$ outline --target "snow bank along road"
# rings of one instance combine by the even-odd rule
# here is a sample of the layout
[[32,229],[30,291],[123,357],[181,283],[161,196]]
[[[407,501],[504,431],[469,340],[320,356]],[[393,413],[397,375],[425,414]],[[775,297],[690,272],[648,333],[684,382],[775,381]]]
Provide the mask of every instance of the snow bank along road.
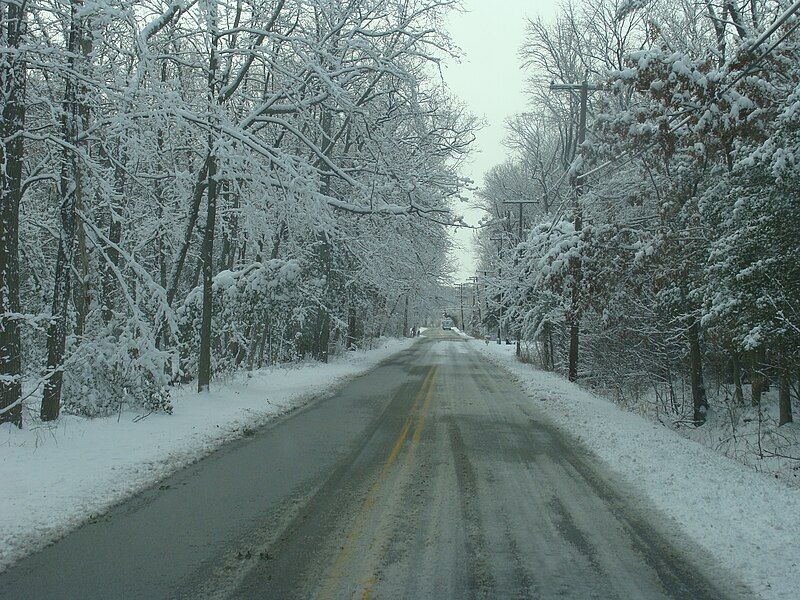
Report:
[[0,598],[544,598],[669,598],[706,599],[749,597],[750,593],[697,548],[673,536],[671,524],[641,501],[632,501],[628,492],[569,439],[543,423],[529,401],[504,372],[485,360],[456,333],[429,330],[418,342],[328,398],[319,400],[246,438],[233,443],[139,495],[0,575]]

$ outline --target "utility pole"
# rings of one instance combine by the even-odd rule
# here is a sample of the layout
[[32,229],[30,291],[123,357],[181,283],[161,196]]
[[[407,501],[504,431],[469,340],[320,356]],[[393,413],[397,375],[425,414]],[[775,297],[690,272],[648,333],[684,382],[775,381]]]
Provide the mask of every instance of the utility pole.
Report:
[[[530,204],[538,204],[538,201],[503,201],[503,204],[516,204],[518,207],[518,243],[521,243],[523,239],[523,206]],[[515,352],[517,357],[521,356],[521,328],[518,328],[516,335],[516,350]],[[516,258],[515,263],[516,265]]]
[[534,200],[529,201],[503,201],[503,204],[511,204],[518,205],[518,240],[522,242],[523,230],[523,206],[526,205],[539,204],[539,202]]
[[477,307],[478,324],[481,325],[481,318],[480,299],[478,291],[478,276],[473,276],[469,278],[474,284],[473,290],[472,303],[472,314],[471,319],[474,325],[475,319],[475,312]]
[[[579,256],[570,259],[573,282],[571,304],[569,318],[570,339],[569,354],[568,379],[572,381],[577,381],[578,349],[580,320],[579,299],[581,276],[581,262]],[[602,90],[601,86],[589,85],[585,79],[582,84],[551,84],[550,89],[554,91],[566,90],[573,94],[577,92],[579,96],[579,109],[576,154],[585,141],[587,112],[588,91]],[[573,174],[572,179],[574,190],[574,228],[576,232],[582,230],[582,213],[580,205],[580,197],[583,191],[583,184],[580,173],[576,170]]]
[[466,332],[465,328],[464,317],[463,293],[463,288],[464,284],[459,282],[460,309],[460,314],[461,318],[460,325],[462,331]]
[[[503,309],[502,294],[499,294],[498,307],[499,305],[498,332],[498,345],[502,343],[503,335],[502,318],[503,320]],[[502,270],[502,244],[504,239],[502,236],[490,237],[491,241],[498,241],[498,254],[500,261],[498,264],[498,270],[497,272],[498,280],[501,280]]]
[[[483,275],[483,298],[486,305],[486,314],[488,319],[489,313],[489,306],[488,299],[486,291],[486,277],[491,274],[497,274],[496,272],[487,270],[479,270],[478,273]],[[487,325],[486,335],[488,338],[488,327]],[[482,319],[481,321],[482,325],[483,323]]]

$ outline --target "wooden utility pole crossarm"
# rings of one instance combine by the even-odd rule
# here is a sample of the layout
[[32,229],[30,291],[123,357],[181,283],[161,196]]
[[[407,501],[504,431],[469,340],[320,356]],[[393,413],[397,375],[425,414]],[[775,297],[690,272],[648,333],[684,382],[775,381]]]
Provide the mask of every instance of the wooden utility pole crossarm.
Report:
[[529,201],[503,201],[503,204],[512,204],[518,206],[518,237],[519,241],[522,241],[523,227],[523,205],[530,205],[539,204],[539,202],[534,200]]

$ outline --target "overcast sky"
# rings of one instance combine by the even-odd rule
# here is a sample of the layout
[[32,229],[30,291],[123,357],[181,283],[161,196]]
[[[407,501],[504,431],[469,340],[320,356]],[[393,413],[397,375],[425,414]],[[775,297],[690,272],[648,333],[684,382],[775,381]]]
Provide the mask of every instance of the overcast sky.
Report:
[[[464,174],[481,186],[483,173],[505,159],[506,151],[501,143],[505,137],[504,124],[507,117],[525,110],[524,74],[521,70],[518,51],[524,37],[526,17],[541,15],[546,19],[555,12],[555,2],[546,0],[463,0],[466,12],[452,15],[448,29],[456,45],[461,48],[463,55],[460,63],[449,62],[444,70],[445,78],[454,94],[462,100],[473,114],[485,120],[485,126],[478,132],[471,163]],[[453,253],[458,265],[456,283],[474,275],[475,262],[471,244],[472,231],[462,228],[453,234],[457,247]],[[480,218],[480,213],[462,205],[459,210],[472,225]]]

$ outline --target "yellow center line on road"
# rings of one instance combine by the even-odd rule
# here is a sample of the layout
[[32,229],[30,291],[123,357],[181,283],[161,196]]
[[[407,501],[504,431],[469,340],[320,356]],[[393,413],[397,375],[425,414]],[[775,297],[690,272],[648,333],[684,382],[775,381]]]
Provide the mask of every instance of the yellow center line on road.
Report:
[[[433,396],[434,381],[432,378],[427,388],[423,405],[418,412],[417,420],[407,453],[404,468],[409,469],[424,428],[426,417],[430,407]],[[378,580],[376,577],[372,576],[363,582],[364,586],[361,596],[362,600],[369,600],[373,591],[372,588]],[[376,538],[370,548],[370,556],[378,556],[379,550],[375,549],[375,546],[380,546],[380,541]],[[438,370],[438,367],[433,368]],[[370,571],[375,571],[371,568]]]
[[[430,391],[438,366],[432,366],[425,377],[415,398],[400,434],[396,440],[376,480],[371,487],[357,515],[356,520],[347,536],[320,594],[321,598],[332,598],[332,593],[342,576],[342,569],[348,560],[358,537],[376,500],[377,493],[388,472],[396,460],[407,438],[413,422],[416,410],[421,400],[425,398],[423,409],[430,404]],[[418,441],[421,431],[419,421],[412,437],[412,443]],[[368,599],[371,592],[369,587],[363,591]],[[374,581],[367,582],[371,585]]]
[[[411,445],[406,460],[406,465],[410,464],[413,458],[415,449],[421,436],[427,414],[429,410],[433,395],[432,392],[434,386],[432,378],[428,387],[423,405],[419,412],[419,416],[417,422],[414,432],[412,436]],[[433,372],[438,372],[438,366],[435,366]]]
[[[427,414],[429,410],[433,396],[434,382],[432,378],[428,386],[423,405],[418,412],[417,420],[406,457],[404,468],[408,469],[411,464],[423,430]],[[370,600],[373,589],[378,580],[376,577],[372,576],[363,582],[364,586],[361,596],[361,600]],[[373,546],[370,549],[371,554],[378,555],[377,551],[373,552]],[[376,539],[372,546],[381,545]],[[438,371],[438,366],[433,368]]]
[[377,582],[377,578],[372,578],[364,582],[365,586],[362,592],[361,596],[361,600],[370,600],[371,595],[372,591],[372,586]]

